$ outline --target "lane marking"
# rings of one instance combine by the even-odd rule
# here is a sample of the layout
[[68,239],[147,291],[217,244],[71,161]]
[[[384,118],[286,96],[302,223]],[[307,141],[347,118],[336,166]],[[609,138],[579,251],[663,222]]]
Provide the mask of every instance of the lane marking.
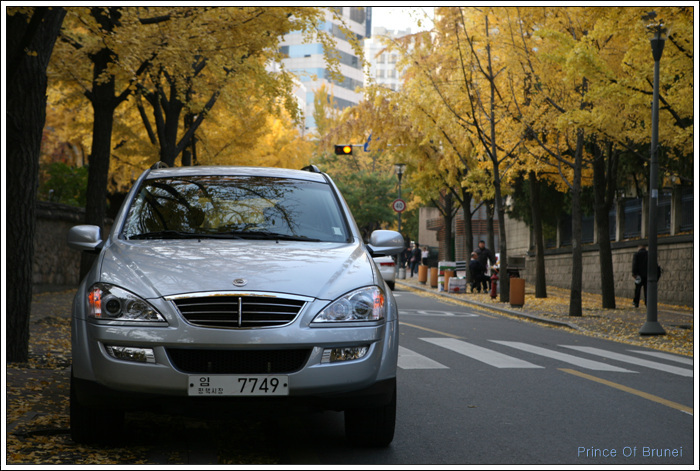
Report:
[[581,372],[575,370],[559,368],[559,370],[573,375],[609,386],[614,388],[652,401],[692,415],[694,414],[693,408],[641,391],[616,383]]
[[593,347],[561,345],[563,347],[568,348],[587,353],[608,358],[619,361],[646,367],[677,375],[689,377],[693,377],[694,371],[670,365],[659,363],[637,358],[629,355],[621,354],[600,349]]
[[448,369],[450,368],[440,363],[406,348],[399,346],[398,355],[398,367],[405,369]]
[[408,315],[437,316],[462,317],[479,317],[479,314],[467,313],[457,313],[450,311],[426,310],[400,309],[399,312],[400,315]]
[[428,342],[453,351],[497,368],[545,368],[514,357],[509,356],[493,350],[488,349],[453,338],[421,338],[421,340]]
[[408,323],[402,322],[400,322],[400,325],[411,327],[429,332],[457,339],[458,339],[462,338],[453,334],[447,333],[416,325]]
[[656,351],[629,350],[634,353],[637,353],[652,356],[663,359],[677,362],[693,366],[694,364],[693,358],[689,358]]
[[538,355],[554,359],[592,370],[631,373],[636,373],[636,372],[604,363],[590,360],[583,358],[527,344],[520,342],[489,340],[492,342],[503,345]]

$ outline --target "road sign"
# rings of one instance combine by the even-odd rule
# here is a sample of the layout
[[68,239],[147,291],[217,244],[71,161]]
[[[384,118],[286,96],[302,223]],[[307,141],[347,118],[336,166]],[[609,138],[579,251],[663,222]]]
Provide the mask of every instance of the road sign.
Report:
[[406,204],[404,200],[400,199],[397,199],[393,201],[392,206],[395,212],[401,213],[402,212],[406,209]]

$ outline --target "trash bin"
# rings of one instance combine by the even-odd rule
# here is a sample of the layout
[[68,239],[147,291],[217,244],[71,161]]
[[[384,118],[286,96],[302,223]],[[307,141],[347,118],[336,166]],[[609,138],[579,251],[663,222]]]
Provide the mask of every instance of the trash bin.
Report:
[[431,267],[430,270],[430,285],[433,289],[438,287],[438,268],[436,267]]
[[424,284],[426,284],[427,279],[428,275],[428,267],[425,265],[419,265],[418,270],[418,279],[419,283]]
[[444,283],[442,287],[443,292],[448,290],[449,283],[449,279],[455,275],[455,271],[450,269],[445,269],[444,272]]
[[406,277],[406,272],[405,268],[399,268],[398,273],[398,278],[401,279],[405,279]]
[[517,278],[513,277],[515,278],[510,278],[510,302],[511,306],[516,307],[523,307],[525,300],[525,282],[524,278]]

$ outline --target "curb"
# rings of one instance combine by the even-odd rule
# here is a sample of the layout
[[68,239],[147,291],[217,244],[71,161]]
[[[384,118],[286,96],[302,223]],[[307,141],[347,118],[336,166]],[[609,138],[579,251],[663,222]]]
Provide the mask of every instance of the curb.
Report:
[[461,299],[444,292],[439,292],[431,288],[424,287],[404,282],[399,280],[395,280],[395,283],[407,288],[422,291],[429,293],[436,294],[443,297],[458,301],[467,305],[473,305],[481,308],[494,310],[506,314],[527,319],[534,321],[557,326],[564,327],[584,332],[585,331],[575,324],[568,323],[561,321],[543,318],[535,315],[516,311],[492,305],[464,299]]

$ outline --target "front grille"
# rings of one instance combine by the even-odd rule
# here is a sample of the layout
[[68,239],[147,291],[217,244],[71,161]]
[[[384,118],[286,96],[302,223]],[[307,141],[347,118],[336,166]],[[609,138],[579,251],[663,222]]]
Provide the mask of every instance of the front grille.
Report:
[[185,297],[172,299],[183,316],[190,323],[198,326],[220,328],[254,328],[282,326],[293,322],[305,304],[304,300],[268,296],[240,295],[219,295],[215,296]]
[[166,351],[171,362],[175,368],[183,372],[193,374],[283,374],[292,373],[301,369],[306,363],[312,349],[268,350],[211,350],[167,348]]

